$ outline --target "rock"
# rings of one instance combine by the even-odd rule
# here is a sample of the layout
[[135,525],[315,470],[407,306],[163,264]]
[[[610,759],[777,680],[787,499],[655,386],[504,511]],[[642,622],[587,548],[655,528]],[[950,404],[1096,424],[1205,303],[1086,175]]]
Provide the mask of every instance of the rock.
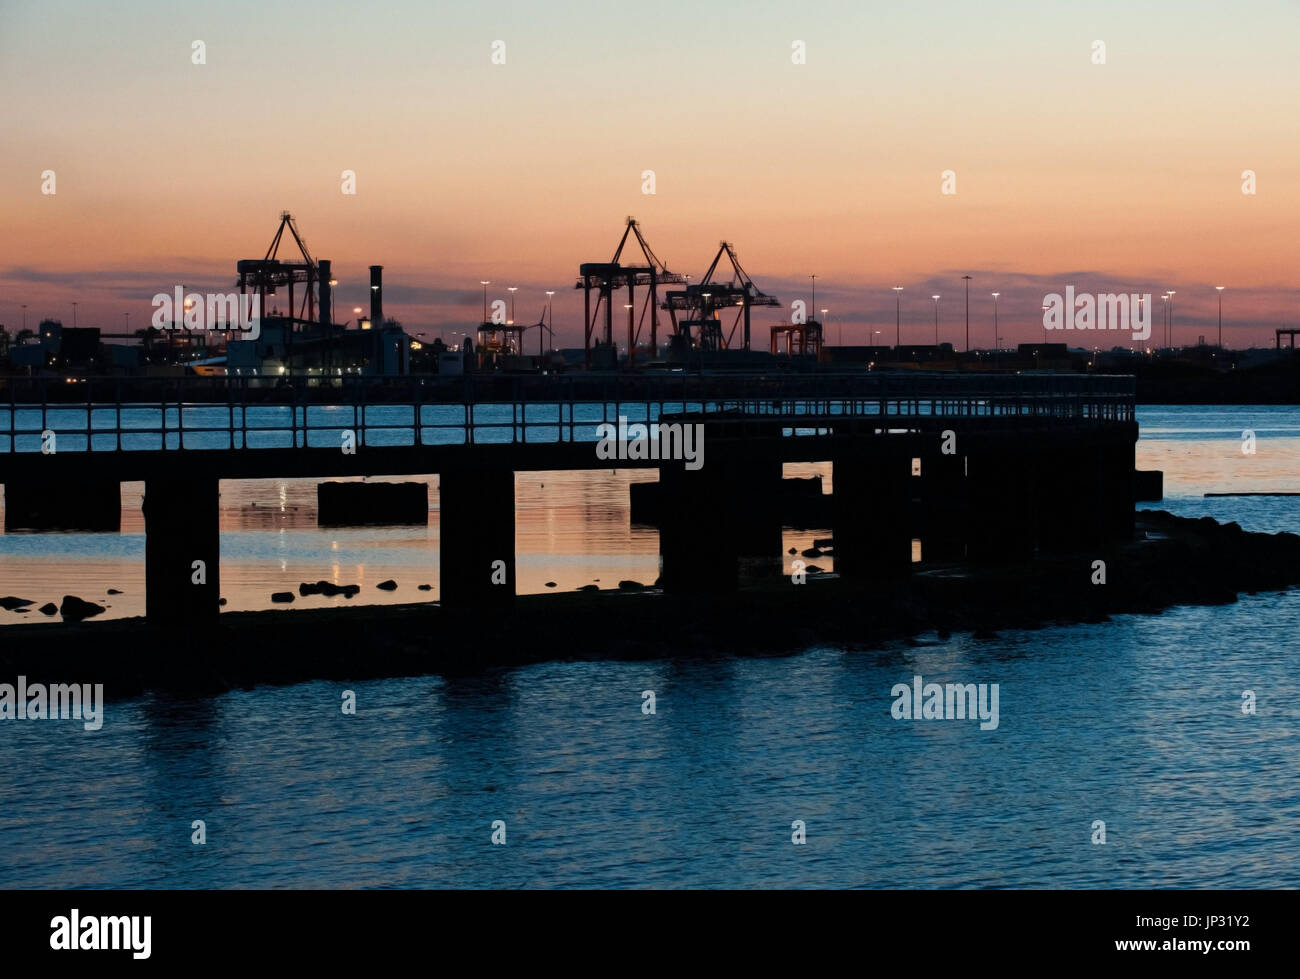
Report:
[[429,584],[422,584],[418,586],[418,590],[423,591],[431,591],[433,587]]
[[796,555],[798,552],[797,548],[793,547],[791,547],[788,552],[791,555]]
[[33,600],[28,600],[10,596],[0,597],[0,608],[11,611],[17,609],[33,604]]
[[227,603],[227,599],[223,598],[219,598],[219,607],[224,607]]
[[816,565],[811,564],[806,566],[805,571],[806,573],[817,574],[824,573],[824,569]]
[[379,589],[389,591],[395,591],[398,586],[394,580],[389,579],[379,583],[376,587]]
[[47,603],[38,610],[49,617],[58,613],[58,607],[53,603]]
[[123,594],[123,592],[117,589],[109,588],[106,593],[109,595],[116,595]]
[[64,596],[59,611],[63,619],[70,622],[77,622],[101,613],[105,611],[105,607],[96,603],[86,601],[74,596]]
[[304,597],[317,594],[332,597],[339,595],[350,598],[360,592],[360,586],[354,584],[339,586],[327,581],[321,580],[314,584],[302,583],[299,587],[299,595]]
[[553,581],[549,581],[545,583],[545,587],[549,588],[553,588],[557,587],[557,583]]
[[578,590],[582,592],[598,592],[599,590],[598,586],[593,584],[588,584],[581,586]]
[[276,592],[271,595],[271,601],[274,603],[292,603],[295,597],[292,592]]
[[619,590],[624,591],[644,591],[646,586],[641,583],[633,580],[621,580],[618,585]]
[[818,548],[827,548],[833,546],[833,538],[817,538],[813,540],[813,547]]
[[801,552],[801,556],[809,558],[814,558],[823,556],[822,551],[816,547],[812,547]]

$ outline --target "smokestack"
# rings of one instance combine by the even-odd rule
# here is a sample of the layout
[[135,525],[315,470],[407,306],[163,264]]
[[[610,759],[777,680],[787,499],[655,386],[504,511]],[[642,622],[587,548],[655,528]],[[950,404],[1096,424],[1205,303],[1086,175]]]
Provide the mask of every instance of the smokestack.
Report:
[[328,335],[329,327],[332,323],[331,306],[332,291],[330,286],[331,276],[331,265],[330,260],[318,260],[318,272],[320,277],[318,293],[319,297],[319,322],[322,328],[323,335]]
[[383,322],[382,313],[382,266],[372,265],[370,269],[371,304],[371,328],[377,330],[381,328]]

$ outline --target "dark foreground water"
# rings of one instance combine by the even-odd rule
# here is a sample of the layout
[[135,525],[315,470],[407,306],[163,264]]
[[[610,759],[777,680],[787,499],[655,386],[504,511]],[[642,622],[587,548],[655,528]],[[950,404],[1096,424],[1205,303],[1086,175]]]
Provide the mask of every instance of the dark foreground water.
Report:
[[[90,733],[74,722],[0,720],[0,886],[319,887],[783,886],[1294,887],[1300,847],[1300,592],[1246,596],[1232,607],[1188,608],[1101,624],[1002,634],[982,643],[962,635],[869,651],[812,648],[782,658],[538,665],[466,679],[420,678],[356,683],[356,716],[340,712],[342,685],[322,683],[241,691],[191,703],[149,698],[110,703],[103,729]],[[1299,529],[1300,497],[1201,501],[1203,489],[1278,488],[1296,472],[1297,409],[1145,409],[1140,463],[1168,469],[1166,509],[1238,520],[1251,530]],[[984,731],[975,720],[896,720],[890,688],[919,674],[928,681],[999,684],[998,727]],[[1254,413],[1259,452],[1243,456],[1237,412]],[[206,822],[206,845],[191,843],[193,820]],[[806,825],[806,845],[790,841],[796,819]],[[490,842],[497,819],[505,823],[506,845]],[[643,691],[654,691],[656,713],[642,713]],[[1240,709],[1247,689],[1257,697],[1256,714]],[[1096,820],[1105,822],[1106,844],[1094,844]]]

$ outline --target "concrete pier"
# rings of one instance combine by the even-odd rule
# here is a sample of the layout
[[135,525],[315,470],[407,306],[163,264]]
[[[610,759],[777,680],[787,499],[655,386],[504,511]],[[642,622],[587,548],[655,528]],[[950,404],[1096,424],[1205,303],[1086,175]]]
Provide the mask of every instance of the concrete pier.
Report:
[[515,522],[515,483],[513,469],[475,468],[440,473],[440,574],[439,599],[448,608],[506,605],[513,603],[516,593]]
[[[409,406],[415,420],[409,440],[389,440],[394,425],[374,423],[375,438],[366,438],[366,406],[379,393],[367,385],[322,386],[314,379],[155,379],[152,420],[121,422],[123,409],[135,409],[106,378],[75,394],[120,419],[115,429],[97,428],[95,451],[38,452],[11,419],[7,442],[0,436],[0,482],[6,485],[8,527],[31,526],[93,508],[116,522],[122,481],[145,481],[149,620],[191,624],[214,619],[219,601],[218,480],[441,475],[442,599],[449,607],[509,604],[516,597],[514,472],[638,468],[660,472],[661,580],[670,592],[724,591],[779,568],[783,509],[796,511],[803,527],[833,530],[836,568],[844,577],[906,575],[911,567],[913,538],[921,538],[923,559],[1018,562],[1069,550],[1081,557],[1132,535],[1136,425],[1133,378],[1060,374],[750,374],[674,372],[666,375],[413,378],[382,393],[384,403]],[[703,425],[704,469],[643,455],[601,455],[593,420],[621,417],[631,405],[665,425]],[[781,484],[781,466],[830,460],[834,468],[833,499],[809,495],[791,503]],[[70,392],[53,378],[9,378],[11,404],[44,413],[65,405]],[[252,423],[259,408],[289,399],[295,408],[274,428]],[[356,418],[359,454],[338,452],[338,419]],[[205,417],[186,408],[205,402],[230,406]],[[540,423],[531,405],[558,405],[558,414]],[[162,448],[135,449],[148,436]],[[176,417],[185,420],[184,437],[177,440]],[[464,411],[425,411],[454,404]]]
[[150,624],[191,627],[214,624],[218,618],[220,593],[219,482],[215,478],[198,479],[151,479],[146,481],[143,508],[146,533],[146,617]]

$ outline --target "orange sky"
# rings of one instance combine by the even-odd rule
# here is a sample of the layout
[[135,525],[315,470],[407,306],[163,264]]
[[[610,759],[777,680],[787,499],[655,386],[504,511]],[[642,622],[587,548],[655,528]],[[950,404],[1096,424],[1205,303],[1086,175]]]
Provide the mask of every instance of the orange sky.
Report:
[[[25,302],[29,327],[46,314],[108,329],[146,325],[152,294],[175,287],[230,288],[237,259],[262,255],[283,209],[292,211],[315,256],[334,261],[339,320],[366,297],[366,265],[386,266],[387,309],[413,332],[463,329],[480,317],[480,279],[519,287],[520,319],[533,320],[552,287],[561,345],[581,344],[580,296],[571,289],[580,261],[607,261],[630,213],[670,268],[698,279],[724,236],[762,289],[789,304],[817,273],[818,302],[851,343],[894,328],[893,284],[904,284],[904,340],[933,338],[933,293],[940,293],[942,338],[960,341],[962,274],[971,273],[974,342],[992,346],[991,291],[999,289],[1003,342],[1040,338],[1041,297],[1072,283],[1079,291],[1178,291],[1175,341],[1213,332],[1215,284],[1225,284],[1225,336],[1231,345],[1272,342],[1271,327],[1297,323],[1291,241],[1300,211],[1300,73],[1294,55],[1300,8],[1277,1],[1227,9],[1211,3],[1044,3],[863,5],[850,3],[658,4],[652,17],[641,7],[582,2],[356,6],[328,1],[302,6],[231,3],[203,10],[128,0],[110,9],[18,0],[0,7],[0,78],[7,93],[1,170],[0,323],[16,330]],[[357,195],[340,193],[342,170],[357,172]],[[956,195],[941,194],[941,171],[956,171]],[[41,194],[41,172],[55,170],[57,194]],[[1257,173],[1257,194],[1242,194],[1244,169]],[[793,41],[806,42],[806,64],[791,63]],[[505,40],[505,64],[491,63],[493,40]],[[1106,41],[1106,64],[1092,63],[1093,41]],[[655,170],[656,194],[641,193],[645,169]],[[193,40],[204,40],[206,64],[192,64]]]

